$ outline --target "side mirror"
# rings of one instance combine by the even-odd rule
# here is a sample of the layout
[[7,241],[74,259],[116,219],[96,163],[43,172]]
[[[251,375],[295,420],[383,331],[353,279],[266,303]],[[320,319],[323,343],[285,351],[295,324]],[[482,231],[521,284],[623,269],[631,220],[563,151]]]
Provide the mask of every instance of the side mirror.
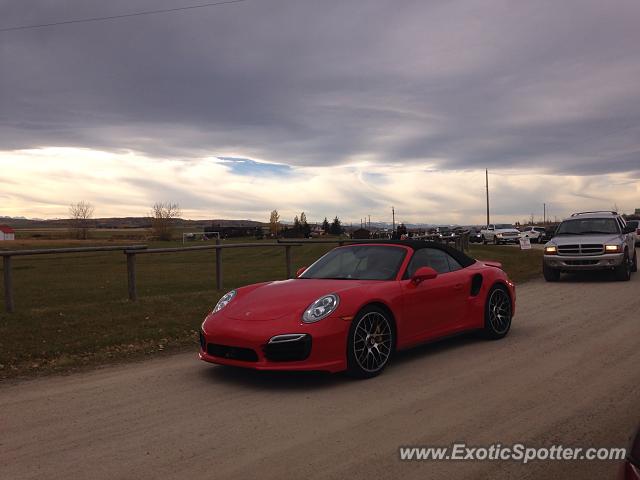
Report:
[[411,281],[417,285],[423,281],[436,278],[438,274],[433,268],[429,267],[419,267],[416,271],[411,278]]
[[300,276],[308,267],[304,266],[306,267],[301,267],[301,268],[297,270],[296,274],[296,278]]

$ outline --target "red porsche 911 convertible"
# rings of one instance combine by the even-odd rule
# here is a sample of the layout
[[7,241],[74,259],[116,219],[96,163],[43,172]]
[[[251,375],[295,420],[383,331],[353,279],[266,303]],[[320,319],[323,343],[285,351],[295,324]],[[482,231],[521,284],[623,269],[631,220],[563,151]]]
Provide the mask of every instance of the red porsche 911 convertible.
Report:
[[333,249],[307,268],[299,270],[297,278],[249,285],[225,294],[204,321],[200,335],[200,358],[209,362],[265,370],[316,370],[333,372],[346,371],[352,376],[366,378],[379,374],[388,363],[394,352],[428,341],[466,331],[479,330],[488,338],[502,338],[508,333],[515,309],[515,288],[499,263],[477,261],[454,249],[435,243],[420,241],[386,241],[382,243],[351,244]]

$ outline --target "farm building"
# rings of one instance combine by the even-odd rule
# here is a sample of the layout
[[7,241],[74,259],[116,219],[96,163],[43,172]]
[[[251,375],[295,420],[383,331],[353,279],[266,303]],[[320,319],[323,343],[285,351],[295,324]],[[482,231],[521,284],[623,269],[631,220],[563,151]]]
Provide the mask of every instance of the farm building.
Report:
[[15,232],[11,227],[4,225],[0,225],[0,241],[7,240],[15,240]]
[[364,228],[360,228],[355,230],[354,230],[351,235],[352,240],[353,239],[367,239],[371,238],[371,234],[369,230]]

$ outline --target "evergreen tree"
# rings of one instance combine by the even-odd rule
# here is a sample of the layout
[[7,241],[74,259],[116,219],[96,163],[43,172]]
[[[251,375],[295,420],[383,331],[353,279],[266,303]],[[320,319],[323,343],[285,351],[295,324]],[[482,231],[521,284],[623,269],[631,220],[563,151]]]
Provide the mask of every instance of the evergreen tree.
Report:
[[341,223],[338,217],[336,216],[333,221],[330,227],[330,233],[334,235],[338,235],[342,234],[343,229],[342,228]]
[[325,218],[322,224],[322,228],[325,233],[328,234],[330,230],[330,225],[326,217]]
[[311,233],[311,228],[308,223],[306,217],[306,215],[303,211],[300,216],[300,228],[302,233],[305,238],[309,238]]

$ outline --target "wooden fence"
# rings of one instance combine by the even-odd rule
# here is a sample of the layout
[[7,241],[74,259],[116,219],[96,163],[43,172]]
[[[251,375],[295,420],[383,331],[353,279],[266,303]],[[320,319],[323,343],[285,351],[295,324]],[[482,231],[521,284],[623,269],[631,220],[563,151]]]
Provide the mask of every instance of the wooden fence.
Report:
[[[206,250],[215,250],[216,262],[216,288],[220,291],[223,287],[223,268],[222,253],[223,249],[242,248],[284,248],[286,265],[287,278],[293,278],[291,248],[314,243],[343,245],[347,243],[384,243],[385,240],[314,239],[308,240],[280,240],[270,243],[240,243],[222,244],[218,238],[215,245],[209,245],[188,247],[162,248],[150,249],[145,245],[64,248],[4,251],[0,250],[3,261],[5,310],[9,313],[15,312],[15,306],[13,294],[12,257],[24,256],[94,252],[122,251],[126,255],[127,271],[128,296],[131,301],[137,301],[136,255],[152,254],[201,251]],[[443,239],[432,239],[444,243],[454,243],[455,248],[462,250],[467,250],[469,244],[468,235],[462,235]]]
[[299,243],[249,243],[221,244],[219,240],[213,245],[198,246],[190,247],[164,248],[150,249],[144,245],[66,248],[21,250],[6,251],[0,250],[0,255],[3,259],[4,297],[5,311],[12,314],[15,310],[15,304],[13,294],[12,263],[12,257],[57,254],[68,254],[92,252],[100,252],[121,251],[126,255],[128,292],[130,301],[137,301],[136,269],[136,255],[143,254],[173,253],[178,252],[191,252],[205,250],[215,250],[216,258],[216,288],[219,290],[223,288],[223,277],[222,250],[233,248],[263,248],[268,247],[284,248],[285,252],[286,269],[288,279],[293,276],[291,247],[301,246]]
[[131,251],[142,251],[148,247],[145,245],[134,245],[130,246],[113,246],[91,247],[80,247],[47,249],[40,249],[5,251],[0,250],[0,255],[3,259],[4,292],[5,306],[5,311],[9,313],[14,312],[15,308],[13,293],[12,266],[12,258],[18,256],[48,255],[49,254],[67,254],[93,252],[103,252],[128,250]]
[[[288,244],[292,243],[301,244],[338,244],[341,246],[348,243],[350,244],[359,243],[383,243],[390,240],[382,239],[278,239],[278,243],[283,244]],[[422,240],[445,244],[452,246],[461,251],[469,251],[469,234],[462,234],[448,237],[440,237],[436,235],[417,238],[415,240]]]
[[241,243],[221,244],[219,238],[214,245],[209,245],[189,247],[163,248],[139,250],[141,249],[125,249],[124,252],[127,258],[128,295],[131,301],[137,300],[136,269],[136,255],[145,254],[173,253],[178,252],[190,252],[206,250],[215,250],[216,258],[216,289],[220,291],[223,287],[223,271],[222,252],[224,249],[239,248],[251,248],[276,247],[285,249],[285,255],[287,278],[292,278],[293,274],[292,267],[292,256],[291,247],[301,246],[301,242],[291,243]]

